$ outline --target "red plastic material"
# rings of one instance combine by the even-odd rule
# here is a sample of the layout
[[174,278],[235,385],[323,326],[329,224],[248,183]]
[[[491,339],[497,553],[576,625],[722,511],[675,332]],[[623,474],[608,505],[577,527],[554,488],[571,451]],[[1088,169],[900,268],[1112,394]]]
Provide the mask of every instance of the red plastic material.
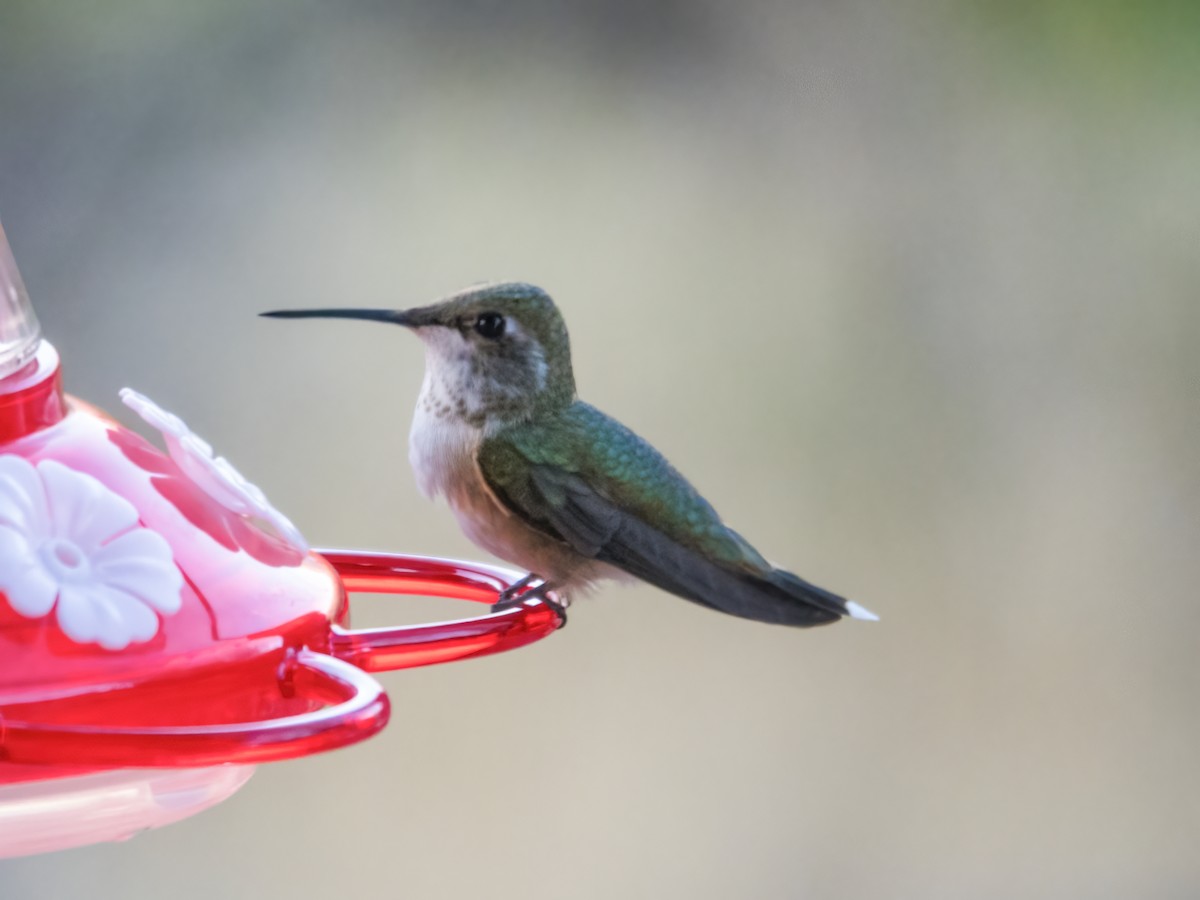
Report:
[[0,742],[9,761],[75,765],[82,761],[95,766],[199,766],[225,762],[256,763],[293,757],[348,744],[372,735],[386,724],[389,704],[381,686],[357,668],[323,654],[302,650],[290,653],[278,672],[280,687],[299,700],[336,703],[293,715],[255,722],[168,727],[131,727],[16,721],[5,718],[0,725]]
[[[292,647],[282,651],[280,642],[263,637],[237,654],[225,652],[216,667],[201,654],[184,682],[180,676],[148,678],[140,684],[94,687],[69,697],[49,696],[16,704],[0,703],[0,758],[13,766],[0,762],[0,783],[77,773],[73,770],[40,771],[43,767],[194,766],[223,762],[252,763],[285,759],[346,745],[373,735],[387,723],[388,698],[367,672],[388,671],[497,653],[532,643],[562,626],[559,610],[538,598],[496,613],[443,623],[356,630],[326,623],[325,640],[313,641],[328,653]],[[500,568],[443,559],[347,551],[322,551],[309,559],[326,558],[340,576],[345,591],[446,597],[490,603],[517,579],[515,574]],[[188,714],[211,715],[224,695],[227,709],[243,709],[247,702],[276,708],[280,716],[256,721],[139,726],[92,723],[97,718],[175,720]],[[0,682],[0,700],[11,695]],[[298,705],[308,711],[287,714]]]
[[[492,654],[523,646],[548,635],[563,625],[558,609],[538,599],[511,608],[475,618],[425,625],[350,631],[334,626],[331,651],[338,657],[368,671],[387,671]],[[514,574],[506,570],[447,560],[340,551],[321,551],[340,575],[346,590],[370,593],[411,594],[467,599],[490,604],[496,601],[497,594],[515,581]]]
[[53,349],[35,359],[39,377],[0,383],[0,454],[16,454],[35,464],[48,459],[90,475],[134,505],[141,525],[165,537],[184,578],[179,611],[162,616],[152,638],[116,650],[70,640],[53,617],[21,615],[0,593],[0,785],[62,777],[107,767],[184,767],[279,760],[348,745],[377,733],[387,722],[389,705],[381,686],[367,674],[494,653],[528,644],[556,630],[562,624],[555,607],[535,598],[503,611],[454,622],[356,631],[350,628],[348,592],[434,595],[492,604],[518,574],[490,566],[376,553],[300,551],[254,521],[230,511],[194,484],[165,453],[85,403],[62,399]]
[[42,341],[36,355],[21,369],[4,379],[0,399],[0,443],[14,440],[56,423],[64,417],[66,408],[62,387],[58,354],[49,342]]

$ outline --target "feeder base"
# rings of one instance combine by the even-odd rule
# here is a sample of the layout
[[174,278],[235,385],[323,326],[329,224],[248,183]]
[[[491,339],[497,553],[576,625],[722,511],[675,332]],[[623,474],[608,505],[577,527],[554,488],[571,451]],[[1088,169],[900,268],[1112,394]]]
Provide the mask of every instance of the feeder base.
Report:
[[30,855],[106,841],[123,841],[146,829],[163,826],[194,815],[230,797],[249,779],[256,767],[241,764],[185,769],[122,769],[0,787],[0,858]]

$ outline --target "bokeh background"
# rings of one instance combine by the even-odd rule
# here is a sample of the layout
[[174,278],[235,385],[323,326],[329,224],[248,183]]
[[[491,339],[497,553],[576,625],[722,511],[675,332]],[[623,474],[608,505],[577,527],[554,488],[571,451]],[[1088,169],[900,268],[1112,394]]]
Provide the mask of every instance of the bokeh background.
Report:
[[[722,617],[647,588],[611,589],[577,606],[564,633],[508,656],[385,676],[396,710],[385,734],[353,750],[263,768],[239,795],[204,815],[131,841],[0,863],[2,898],[123,898],[390,896],[456,898],[1185,898],[1200,891],[1197,546],[1200,535],[1200,4],[1098,2],[460,2],[338,3],[220,0],[175,3],[6,0],[0,11],[0,212],[46,333],[64,355],[69,390],[134,422],[115,396],[128,383],[182,415],[290,515],[314,543],[479,558],[445,511],[418,496],[406,460],[406,433],[423,366],[419,344],[397,330],[357,323],[268,323],[254,313],[279,306],[421,304],[477,280],[516,278],[545,285],[565,310],[582,394],[652,439],[766,555],[877,610],[883,621],[799,633]],[[391,604],[360,604],[362,624],[395,620]]]

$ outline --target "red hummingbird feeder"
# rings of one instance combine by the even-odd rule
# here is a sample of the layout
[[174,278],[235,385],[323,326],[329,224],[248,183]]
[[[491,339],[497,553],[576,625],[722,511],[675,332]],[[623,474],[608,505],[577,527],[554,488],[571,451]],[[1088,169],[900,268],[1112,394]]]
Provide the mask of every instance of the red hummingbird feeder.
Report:
[[295,527],[258,490],[177,418],[135,391],[122,391],[122,400],[162,433],[165,451],[83,401],[62,394],[59,355],[44,339],[0,228],[0,858],[122,838],[187,817],[227,798],[248,779],[255,765],[339,748],[371,737],[387,724],[390,701],[371,674],[485,655],[529,644],[562,624],[557,607],[537,597],[478,617],[443,623],[356,630],[350,627],[350,592],[448,597],[491,604],[520,575],[490,565],[379,553],[310,550]]

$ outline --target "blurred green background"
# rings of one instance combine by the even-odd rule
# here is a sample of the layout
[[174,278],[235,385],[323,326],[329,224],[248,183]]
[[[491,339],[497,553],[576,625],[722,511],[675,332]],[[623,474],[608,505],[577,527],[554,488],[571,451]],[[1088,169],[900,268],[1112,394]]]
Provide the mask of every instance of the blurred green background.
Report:
[[[479,558],[444,509],[418,496],[406,460],[406,434],[423,367],[419,342],[383,325],[267,322],[254,313],[281,306],[422,304],[476,280],[522,278],[552,291],[571,326],[580,392],[654,441],[764,553],[878,611],[884,620],[800,633],[722,617],[647,588],[608,589],[576,606],[564,633],[504,657],[383,676],[396,708],[388,730],[359,748],[263,768],[237,796],[210,812],[131,841],[0,863],[2,898],[416,897],[585,898],[1184,898],[1200,890],[1197,549],[1200,536],[1200,5],[1100,3],[490,2],[4,2],[0,18],[0,212],[46,334],[63,353],[68,390],[134,422],[115,395],[127,383],[183,416],[291,516],[314,543]],[[383,601],[362,604],[362,624],[395,620]]]

